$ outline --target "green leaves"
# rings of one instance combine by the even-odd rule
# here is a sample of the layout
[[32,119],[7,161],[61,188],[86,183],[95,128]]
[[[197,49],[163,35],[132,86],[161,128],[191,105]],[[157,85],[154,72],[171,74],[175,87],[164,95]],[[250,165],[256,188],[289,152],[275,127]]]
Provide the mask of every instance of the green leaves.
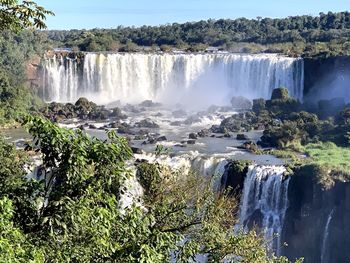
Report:
[[[232,228],[235,223],[235,200],[222,193],[213,193],[211,186],[211,182],[196,174],[182,171],[171,171],[168,167],[158,164],[140,163],[136,176],[144,191],[142,199],[121,211],[120,206],[121,192],[129,190],[124,188],[125,179],[132,175],[126,166],[126,162],[132,156],[126,140],[117,136],[114,132],[108,133],[108,141],[102,141],[91,137],[80,131],[62,129],[47,120],[32,116],[25,116],[22,120],[23,125],[33,136],[33,143],[28,149],[36,150],[42,155],[44,176],[42,181],[25,181],[25,174],[21,169],[22,162],[15,163],[12,168],[8,159],[18,159],[18,152],[12,147],[0,142],[0,158],[7,161],[0,166],[0,183],[0,197],[0,263],[6,251],[5,262],[169,262],[171,257],[178,262],[189,262],[199,254],[207,254],[209,262],[220,262],[228,255],[240,262],[287,262],[286,259],[268,257],[263,238],[254,232],[246,233],[233,233]],[[16,171],[20,173],[15,176],[11,173]]]
[[1,10],[0,13],[0,27],[1,31],[5,30],[9,30],[17,32],[26,28],[30,28],[45,29],[46,27],[44,21],[47,15],[54,15],[54,13],[43,8],[32,1],[3,0],[1,0],[0,3]]

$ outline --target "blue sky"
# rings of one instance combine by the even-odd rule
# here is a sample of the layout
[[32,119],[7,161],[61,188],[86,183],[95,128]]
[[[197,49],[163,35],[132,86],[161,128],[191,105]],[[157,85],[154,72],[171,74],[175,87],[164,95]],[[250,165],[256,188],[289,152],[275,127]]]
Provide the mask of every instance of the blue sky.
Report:
[[342,11],[349,10],[350,6],[349,0],[243,0],[147,0],[59,0],[36,0],[37,3],[55,12],[56,16],[48,18],[47,23],[49,29],[65,29],[113,28],[119,25],[127,26],[154,25],[177,22],[196,21],[204,19],[233,18],[243,17],[254,18],[258,16],[267,17],[283,17],[293,15],[311,14],[316,16],[319,12],[338,11]]

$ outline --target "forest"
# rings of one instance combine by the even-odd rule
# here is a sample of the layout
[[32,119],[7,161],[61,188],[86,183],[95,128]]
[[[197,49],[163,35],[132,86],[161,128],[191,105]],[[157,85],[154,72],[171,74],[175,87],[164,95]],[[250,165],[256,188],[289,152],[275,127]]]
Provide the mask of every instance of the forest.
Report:
[[232,20],[228,19],[211,20],[195,22],[190,22],[182,24],[176,23],[157,26],[127,27],[120,26],[114,29],[70,30],[53,30],[44,32],[56,47],[68,47],[82,51],[135,51],[142,47],[160,48],[166,51],[175,48],[193,51],[203,51],[209,46],[217,47],[223,50],[242,52],[282,52],[292,55],[319,56],[323,52],[327,55],[348,54],[350,47],[349,39],[350,33],[350,12],[333,13],[329,11],[327,14],[321,13],[317,16],[293,16],[281,19],[261,18],[252,19],[240,18]]

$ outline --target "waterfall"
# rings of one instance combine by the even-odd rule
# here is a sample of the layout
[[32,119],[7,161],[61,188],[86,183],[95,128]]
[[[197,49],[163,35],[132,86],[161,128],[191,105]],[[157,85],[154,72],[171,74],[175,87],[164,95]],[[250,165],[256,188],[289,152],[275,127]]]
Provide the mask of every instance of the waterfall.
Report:
[[82,96],[86,97],[98,103],[103,104],[119,100],[126,102],[139,102],[143,100],[150,99],[168,103],[193,103],[193,97],[196,97],[196,101],[209,104],[228,102],[231,96],[244,96],[250,99],[262,97],[266,99],[270,97],[273,89],[282,86],[287,87],[291,95],[302,100],[303,92],[304,66],[302,58],[291,58],[275,54],[259,54],[255,55],[241,54],[160,54],[118,53],[101,54],[95,53],[86,53],[81,61],[67,57],[54,56],[45,60],[43,66],[43,94],[45,101],[73,102]]
[[281,236],[285,215],[288,205],[288,187],[290,178],[284,179],[284,172],[287,170],[282,166],[260,166],[254,165],[249,167],[244,183],[239,214],[239,227],[242,227],[246,229],[252,226],[255,222],[263,232],[266,240],[268,242],[270,249],[278,255],[280,255],[281,241]]
[[321,253],[321,263],[327,263],[328,261],[328,253],[327,255],[328,250],[327,243],[328,243],[329,231],[330,222],[331,222],[334,212],[334,207],[329,214],[326,222],[325,229],[323,236],[322,242]]

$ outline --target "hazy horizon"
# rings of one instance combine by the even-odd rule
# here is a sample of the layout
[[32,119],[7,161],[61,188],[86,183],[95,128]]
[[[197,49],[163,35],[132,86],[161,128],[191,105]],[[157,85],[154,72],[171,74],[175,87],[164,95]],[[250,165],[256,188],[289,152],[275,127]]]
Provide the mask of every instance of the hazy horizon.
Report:
[[212,19],[235,19],[241,17],[245,17],[251,19],[259,16],[263,17],[280,18],[291,16],[304,15],[317,15],[321,12],[327,13],[328,11],[335,12],[347,11],[349,5],[346,0],[339,0],[336,2],[332,2],[325,0],[308,0],[310,1],[292,0],[281,1],[273,0],[267,0],[263,2],[256,0],[250,0],[235,2],[228,0],[215,1],[203,0],[181,0],[170,2],[166,2],[158,0],[150,1],[135,0],[126,2],[109,0],[105,0],[102,5],[100,1],[92,0],[77,0],[73,1],[63,0],[59,1],[45,0],[37,0],[38,4],[43,6],[47,9],[52,10],[57,15],[47,18],[47,23],[48,29],[72,29],[115,28],[119,26],[137,26],[147,25],[154,26],[172,23],[181,23]]

